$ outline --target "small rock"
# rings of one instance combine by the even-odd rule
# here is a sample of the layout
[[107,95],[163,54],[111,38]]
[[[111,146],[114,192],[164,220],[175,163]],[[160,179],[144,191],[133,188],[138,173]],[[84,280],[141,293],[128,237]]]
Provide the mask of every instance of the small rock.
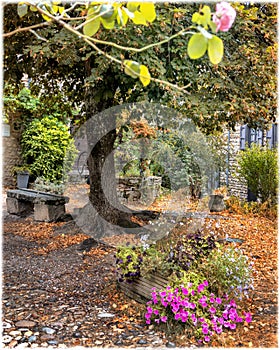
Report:
[[15,326],[19,328],[31,328],[35,326],[36,324],[35,322],[27,320],[21,320],[17,322],[16,322]]
[[175,343],[171,342],[167,342],[166,347],[169,348],[176,348],[176,347]]
[[48,301],[51,302],[56,302],[58,300],[57,297],[53,296],[49,298]]
[[14,330],[14,331],[9,332],[9,336],[10,335],[14,337],[21,336],[22,333],[18,330]]
[[58,341],[56,340],[49,340],[46,342],[50,345],[57,345],[58,343]]
[[52,335],[47,334],[43,334],[40,338],[41,338],[41,341],[46,341],[55,339],[54,338],[54,336]]
[[19,349],[21,349],[29,347],[29,343],[25,342],[18,344],[16,348]]
[[54,322],[56,323],[52,323],[51,326],[58,329],[62,329],[63,327],[63,323],[59,322]]
[[101,314],[100,312],[97,316],[100,318],[108,318],[116,316],[115,315],[111,313],[103,312]]
[[74,338],[82,338],[82,333],[80,332],[74,332],[73,335]]
[[13,339],[10,335],[4,335],[2,338],[2,342],[6,344],[10,343]]
[[117,346],[123,345],[123,344],[122,340],[117,340],[114,344]]
[[136,343],[144,345],[145,344],[147,344],[147,341],[145,339],[141,339]]
[[4,321],[2,324],[2,328],[4,329],[8,329],[12,327],[10,323]]
[[100,340],[96,340],[95,343],[97,345],[102,345],[103,343],[104,342]]
[[32,331],[28,331],[24,333],[24,336],[29,337],[34,333]]
[[43,333],[44,331],[45,333],[50,335],[55,333],[56,331],[54,329],[47,327],[43,327],[42,329]]
[[10,347],[8,348],[14,348],[18,343],[15,339],[11,341],[8,346]]
[[28,342],[32,343],[36,341],[37,339],[36,335],[32,335],[28,338]]

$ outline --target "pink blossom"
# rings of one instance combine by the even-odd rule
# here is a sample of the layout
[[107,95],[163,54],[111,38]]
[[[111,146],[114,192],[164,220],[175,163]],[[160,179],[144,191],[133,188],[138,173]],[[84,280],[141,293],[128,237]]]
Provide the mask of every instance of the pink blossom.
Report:
[[251,314],[249,313],[245,313],[245,321],[248,323],[250,323],[252,320]]
[[161,319],[162,322],[167,322],[167,316],[162,316]]
[[225,32],[228,31],[231,27],[234,21],[236,16],[236,12],[235,9],[227,2],[223,1],[220,3],[216,4],[216,11],[213,15],[213,22],[217,25],[216,30],[217,33],[220,30]]

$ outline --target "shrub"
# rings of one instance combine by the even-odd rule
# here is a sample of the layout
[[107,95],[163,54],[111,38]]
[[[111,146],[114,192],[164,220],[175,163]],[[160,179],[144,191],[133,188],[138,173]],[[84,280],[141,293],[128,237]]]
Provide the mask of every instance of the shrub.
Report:
[[40,120],[38,119],[33,119],[23,132],[21,141],[22,151],[22,156],[25,163],[28,164],[33,175],[37,177],[41,177],[52,182],[64,180],[65,173],[70,170],[76,155],[76,149],[68,131],[68,127],[62,122],[55,118],[45,117]]
[[277,198],[278,178],[277,151],[276,149],[272,149],[254,144],[250,148],[246,148],[246,150],[240,152],[237,159],[238,161],[240,178],[246,180],[249,188],[261,201],[263,203],[267,201],[272,201],[270,202],[275,203]]
[[212,251],[207,258],[199,265],[198,269],[205,277],[208,280],[211,290],[220,296],[225,293],[231,296],[242,298],[243,295],[247,297],[251,288],[253,290],[252,263],[248,263],[248,257],[242,253],[241,249],[230,247],[220,247]]

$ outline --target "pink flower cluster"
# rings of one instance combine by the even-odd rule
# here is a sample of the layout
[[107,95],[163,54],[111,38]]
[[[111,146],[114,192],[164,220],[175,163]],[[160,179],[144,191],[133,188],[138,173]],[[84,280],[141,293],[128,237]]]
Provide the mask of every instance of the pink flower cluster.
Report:
[[213,15],[213,22],[217,25],[216,30],[217,33],[220,30],[225,32],[228,31],[231,27],[234,21],[236,16],[236,12],[234,8],[227,2],[223,2],[216,4],[216,11]]
[[[152,299],[148,302],[145,316],[147,324],[151,324],[151,320],[158,324],[161,322],[166,323],[169,318],[186,323],[191,327],[197,328],[203,337],[199,342],[209,342],[214,334],[220,334],[226,328],[232,330],[236,328],[236,324],[244,321],[244,319],[238,315],[236,302],[233,299],[229,301],[227,294],[222,298],[217,297],[212,293],[203,294],[204,289],[208,286],[208,282],[206,281],[198,285],[194,290],[191,283],[187,287],[183,286],[173,289],[169,286],[158,293],[154,287],[151,294]],[[252,319],[250,313],[245,313],[245,321],[250,323]],[[197,317],[203,314],[204,317]]]

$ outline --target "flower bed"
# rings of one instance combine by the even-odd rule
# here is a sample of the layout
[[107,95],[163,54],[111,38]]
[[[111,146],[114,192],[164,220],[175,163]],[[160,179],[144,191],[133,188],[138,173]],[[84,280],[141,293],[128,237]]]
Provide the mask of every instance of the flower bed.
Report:
[[195,335],[199,343],[207,343],[227,329],[235,330],[239,323],[251,321],[251,315],[241,309],[239,304],[243,297],[247,297],[252,285],[252,267],[247,258],[233,240],[224,240],[227,244],[220,244],[216,238],[210,234],[206,235],[199,231],[197,233],[184,235],[176,238],[158,242],[152,245],[143,242],[142,246],[133,247],[129,246],[119,247],[116,256],[118,279],[120,287],[127,295],[140,302],[146,302],[145,323],[168,324],[168,328],[178,323],[183,327],[187,327],[191,334]]

